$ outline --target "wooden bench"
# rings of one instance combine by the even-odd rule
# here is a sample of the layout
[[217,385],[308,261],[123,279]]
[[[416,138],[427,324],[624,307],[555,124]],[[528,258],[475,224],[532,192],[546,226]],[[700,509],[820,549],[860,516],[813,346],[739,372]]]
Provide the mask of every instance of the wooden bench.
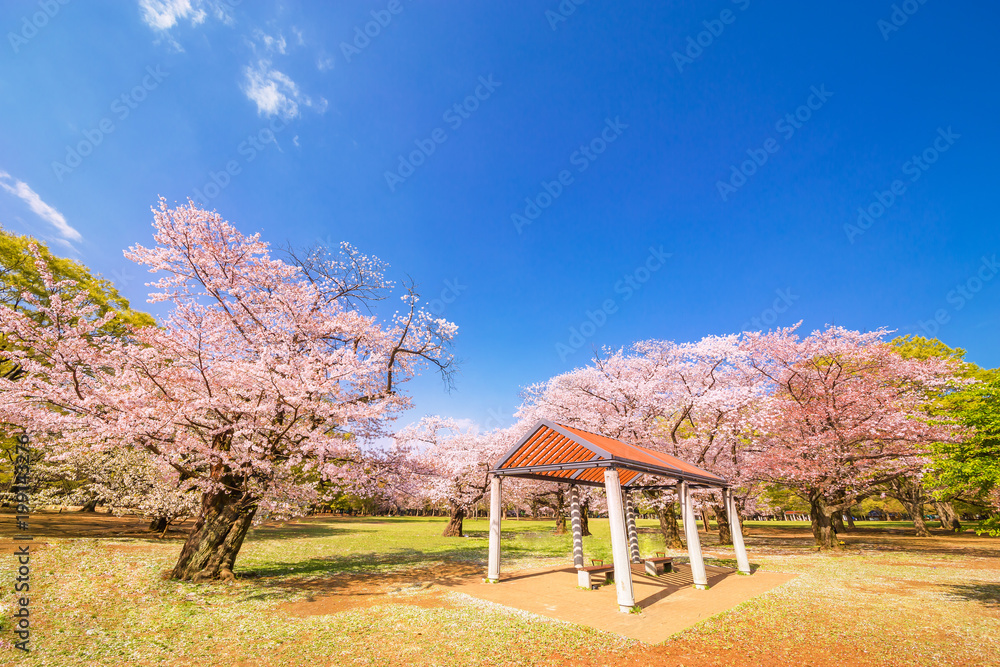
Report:
[[578,585],[583,588],[591,589],[595,589],[603,584],[594,582],[594,578],[604,574],[604,579],[602,583],[609,583],[614,581],[614,565],[594,565],[589,567],[585,567],[577,569],[578,577]]
[[666,572],[672,571],[672,558],[659,555],[656,557],[644,559],[646,573],[652,576],[659,576]]

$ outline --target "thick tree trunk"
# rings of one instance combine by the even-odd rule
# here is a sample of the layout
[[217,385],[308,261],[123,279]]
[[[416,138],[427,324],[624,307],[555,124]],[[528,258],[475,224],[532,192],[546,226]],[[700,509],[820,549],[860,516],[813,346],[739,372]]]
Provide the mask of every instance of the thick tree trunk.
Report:
[[158,517],[151,520],[149,524],[148,529],[153,532],[161,533],[161,534],[165,533],[168,525],[167,517]]
[[81,508],[80,512],[91,513],[95,512],[98,501],[96,498],[87,501]]
[[555,506],[556,519],[555,532],[556,535],[567,534],[566,516],[564,499],[564,492],[561,490],[556,493]]
[[833,531],[832,518],[832,512],[827,508],[822,496],[815,494],[810,498],[811,514],[811,525],[814,538],[818,547],[823,550],[829,549],[840,550],[840,543]]
[[843,519],[843,513],[840,511],[835,511],[832,516],[832,523],[837,533],[842,533],[846,531]]
[[848,530],[852,531],[856,528],[854,518],[851,509],[847,509],[848,525]]
[[913,479],[907,478],[900,478],[890,483],[891,495],[903,504],[913,521],[916,537],[929,537],[930,533],[927,529],[923,516],[924,506],[925,501],[930,500],[921,483]]
[[718,526],[719,539],[721,545],[727,545],[732,544],[732,532],[727,513],[722,504],[713,504],[712,509],[715,514]]
[[942,528],[951,531],[958,533],[962,532],[962,527],[958,516],[951,502],[941,501],[935,501],[934,504],[937,511]]
[[581,535],[584,537],[593,535],[589,530],[589,499],[584,501],[581,507]]
[[927,528],[924,516],[924,505],[922,500],[914,502],[909,502],[906,506],[913,519],[915,532],[916,536],[921,537],[930,537],[931,534]]
[[200,514],[185,543],[177,563],[171,573],[172,578],[184,580],[199,581],[211,579],[232,579],[234,563],[257,509],[257,499],[243,496],[242,492],[227,490],[220,493],[207,493],[203,494]]
[[465,517],[465,510],[452,504],[449,520],[443,533],[443,537],[463,537],[463,520]]
[[675,514],[675,504],[672,500],[663,507],[657,508],[657,515],[659,522],[661,531],[667,548],[683,548],[683,543],[680,536],[680,532],[677,518]]

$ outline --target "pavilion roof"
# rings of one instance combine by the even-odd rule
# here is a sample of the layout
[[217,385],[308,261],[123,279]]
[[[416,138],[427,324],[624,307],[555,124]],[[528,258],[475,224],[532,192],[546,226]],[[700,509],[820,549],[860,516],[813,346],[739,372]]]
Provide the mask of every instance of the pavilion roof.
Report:
[[699,486],[724,487],[729,485],[724,478],[668,454],[629,444],[599,434],[541,419],[493,466],[490,472],[497,475],[529,478],[562,483],[600,486],[604,484],[604,468],[612,467],[618,469],[621,485],[633,488],[644,485],[646,475],[688,482]]

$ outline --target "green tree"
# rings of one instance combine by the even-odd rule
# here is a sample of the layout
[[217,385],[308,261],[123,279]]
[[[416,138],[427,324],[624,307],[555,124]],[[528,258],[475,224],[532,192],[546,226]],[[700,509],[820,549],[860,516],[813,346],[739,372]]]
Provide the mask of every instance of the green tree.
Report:
[[[136,327],[156,325],[154,319],[148,314],[131,309],[127,300],[121,296],[110,281],[92,274],[84,265],[72,260],[54,256],[46,245],[29,236],[19,235],[0,229],[0,303],[36,320],[41,320],[41,314],[32,306],[30,297],[43,299],[45,295],[44,280],[36,265],[36,259],[31,250],[32,245],[36,246],[38,254],[47,262],[54,281],[73,280],[86,294],[89,302],[98,307],[97,317],[113,310],[119,314],[108,326],[107,333],[114,335],[124,330],[125,325]],[[0,473],[0,502],[4,499],[11,483],[10,472],[13,464],[14,446],[12,435],[4,425],[0,425],[0,455],[12,464],[4,467],[4,473]],[[0,375],[16,380],[20,373],[19,367],[10,361],[6,352],[18,343],[0,336]],[[43,452],[34,450],[33,470],[47,487],[54,483],[39,466],[43,464]],[[60,470],[54,479],[59,479],[70,488],[80,485],[65,481],[65,470]]]
[[[965,349],[950,347],[938,340],[908,335],[891,341],[904,357],[919,358],[939,357],[955,360],[957,374],[971,382],[962,389],[942,392],[927,405],[927,413],[934,418],[947,418],[968,429],[969,436],[958,442],[936,443],[933,448],[932,463],[919,487],[928,491],[919,501],[934,502],[944,527],[960,531],[960,524],[952,503],[960,500],[979,507],[991,507],[998,510],[995,495],[1000,489],[1000,369],[984,369],[964,359]],[[911,485],[906,485],[911,502],[920,494]]]

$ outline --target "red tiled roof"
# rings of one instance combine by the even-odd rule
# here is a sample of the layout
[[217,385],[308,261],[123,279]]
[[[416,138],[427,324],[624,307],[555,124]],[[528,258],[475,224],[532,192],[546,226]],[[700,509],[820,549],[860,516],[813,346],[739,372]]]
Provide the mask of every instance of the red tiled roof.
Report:
[[604,477],[604,468],[613,467],[619,469],[621,484],[628,484],[644,474],[711,485],[726,486],[726,479],[675,457],[577,428],[541,420],[510,450],[494,466],[493,471],[502,475],[531,477],[557,482],[602,485]]

